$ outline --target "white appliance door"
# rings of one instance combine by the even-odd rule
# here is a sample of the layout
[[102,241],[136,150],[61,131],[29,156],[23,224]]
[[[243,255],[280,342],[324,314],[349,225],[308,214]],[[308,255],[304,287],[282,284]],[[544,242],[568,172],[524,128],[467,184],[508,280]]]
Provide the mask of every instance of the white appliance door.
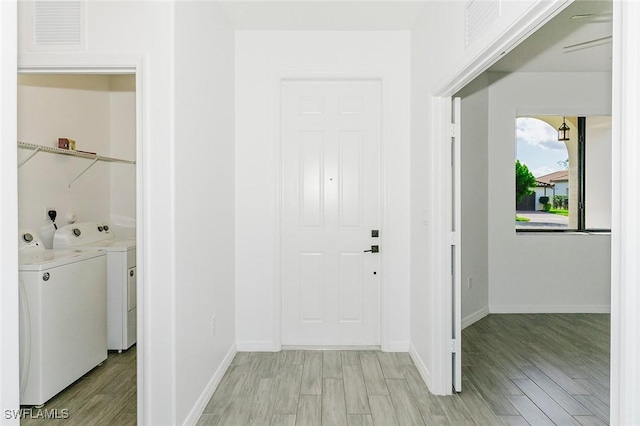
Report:
[[[380,237],[372,237],[372,231],[380,228],[380,163],[381,83],[376,80],[287,80],[282,83],[282,257],[283,264],[282,291],[282,345],[380,345],[380,259],[385,250]],[[379,246],[380,253],[372,252],[372,246]]]
[[29,310],[29,320],[28,345],[30,346],[27,376],[22,390],[20,403],[26,405],[38,405],[42,404],[107,358],[106,281],[106,255],[97,257],[45,270],[41,272],[31,272],[35,278],[23,281],[24,295],[28,300]]

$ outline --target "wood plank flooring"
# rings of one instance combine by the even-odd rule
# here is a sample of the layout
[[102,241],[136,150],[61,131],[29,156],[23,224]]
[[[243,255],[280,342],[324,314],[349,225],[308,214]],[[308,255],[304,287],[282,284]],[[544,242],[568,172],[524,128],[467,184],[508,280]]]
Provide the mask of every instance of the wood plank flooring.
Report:
[[[373,351],[284,351],[277,353],[238,353],[199,420],[197,425],[324,425],[328,426],[483,425],[607,425],[609,420],[609,316],[597,314],[520,314],[516,315],[491,315],[463,330],[463,393],[439,398],[429,392],[408,354]],[[46,404],[45,409],[69,409],[69,420],[23,419],[22,425],[42,425],[52,423],[68,425],[136,425],[136,353],[135,346],[122,354],[112,353],[103,365],[94,369]]]
[[276,353],[238,353],[199,420],[197,425],[317,425],[321,426],[490,425],[606,425],[609,420],[609,314],[520,314],[516,315],[491,315],[463,330],[463,393],[439,398],[429,393],[408,353],[384,353],[377,351],[284,351]]
[[[136,345],[121,353],[109,352],[107,360],[100,366],[93,369],[50,400],[40,410],[29,407],[21,407],[26,410],[20,425],[43,425],[52,424],[68,426],[83,425],[94,425],[98,426],[107,425],[121,426],[136,425],[137,407],[136,372]],[[68,418],[62,418],[64,414],[63,410],[67,410]],[[45,417],[58,415],[58,419]]]

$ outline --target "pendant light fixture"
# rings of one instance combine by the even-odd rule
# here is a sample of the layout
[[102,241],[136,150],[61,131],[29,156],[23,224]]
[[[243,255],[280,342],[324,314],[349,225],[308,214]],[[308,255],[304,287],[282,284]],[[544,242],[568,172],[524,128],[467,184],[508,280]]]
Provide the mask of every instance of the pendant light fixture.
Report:
[[563,121],[562,125],[558,128],[558,141],[569,141],[570,139],[569,135],[570,129],[566,124],[565,119],[565,117],[563,117]]

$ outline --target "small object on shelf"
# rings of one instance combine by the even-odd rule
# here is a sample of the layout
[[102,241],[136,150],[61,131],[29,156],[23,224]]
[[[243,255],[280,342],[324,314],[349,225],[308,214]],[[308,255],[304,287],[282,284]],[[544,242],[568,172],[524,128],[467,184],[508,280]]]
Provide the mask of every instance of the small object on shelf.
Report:
[[59,138],[58,141],[58,148],[61,149],[69,149],[69,140],[66,138]]
[[76,150],[76,141],[71,139],[65,138],[59,138],[58,141],[58,147],[59,149],[63,149]]
[[80,150],[76,150],[77,152],[91,155],[98,155],[94,152],[91,152]]

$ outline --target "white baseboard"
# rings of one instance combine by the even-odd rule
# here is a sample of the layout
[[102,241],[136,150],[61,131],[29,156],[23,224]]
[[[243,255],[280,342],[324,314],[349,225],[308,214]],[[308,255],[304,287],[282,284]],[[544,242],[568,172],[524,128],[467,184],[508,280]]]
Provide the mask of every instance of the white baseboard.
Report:
[[276,349],[273,341],[269,340],[267,341],[236,341],[236,347],[238,352],[272,352],[280,350]]
[[500,305],[498,306],[490,306],[489,310],[491,314],[522,313],[611,313],[611,305],[530,305]]
[[220,382],[230,365],[236,353],[236,344],[233,344],[225,356],[199,398],[198,399],[187,417],[183,423],[183,425],[196,425],[197,422]]
[[488,305],[474,312],[462,319],[461,327],[463,329],[473,324],[483,318],[490,314]]
[[409,352],[410,348],[410,342],[408,341],[392,341],[387,344],[382,346],[382,350],[385,352]]
[[429,389],[431,389],[431,380],[430,373],[424,362],[413,345],[410,342],[409,353],[411,357],[423,380]]
[[339,345],[283,345],[280,350],[303,350],[328,351],[343,350],[347,351],[354,350],[379,351],[381,350],[380,346],[376,345],[343,345],[345,346]]

